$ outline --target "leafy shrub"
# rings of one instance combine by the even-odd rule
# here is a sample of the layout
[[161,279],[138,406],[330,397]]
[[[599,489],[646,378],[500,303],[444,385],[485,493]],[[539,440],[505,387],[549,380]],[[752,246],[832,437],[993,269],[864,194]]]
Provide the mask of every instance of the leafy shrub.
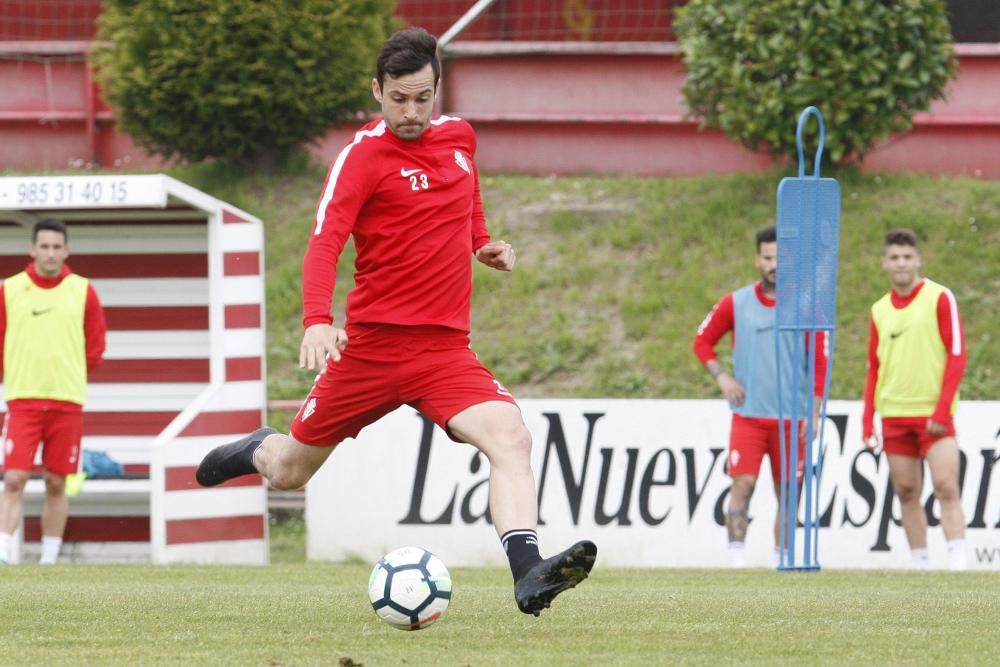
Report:
[[[775,155],[795,156],[795,124],[800,111],[810,104],[822,110],[827,125],[826,146],[833,161],[862,156],[875,144],[895,132],[909,131],[915,111],[926,110],[933,100],[943,97],[945,85],[956,72],[945,0],[693,0],[677,14],[675,25],[689,73],[683,91],[689,111],[703,119],[703,125],[718,128],[754,151],[766,147]],[[809,129],[814,139],[817,124],[810,122]]]
[[99,38],[109,44],[95,52],[94,61],[105,98],[119,110],[119,126],[147,150],[168,157],[180,157],[194,162],[213,157],[245,162],[275,157],[325,132],[333,124],[372,104],[369,83],[378,49],[392,28],[392,0],[286,0],[278,3],[253,0],[116,0],[107,3],[99,22]]

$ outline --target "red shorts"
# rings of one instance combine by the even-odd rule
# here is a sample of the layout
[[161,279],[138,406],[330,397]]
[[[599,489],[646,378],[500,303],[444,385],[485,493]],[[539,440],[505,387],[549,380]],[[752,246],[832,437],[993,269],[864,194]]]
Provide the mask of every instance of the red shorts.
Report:
[[3,427],[4,463],[6,469],[33,471],[36,452],[42,442],[42,463],[45,470],[58,475],[66,475],[79,472],[81,462],[80,447],[83,429],[83,413],[48,409],[19,409],[9,404]]
[[436,326],[403,326],[374,324],[348,327],[348,344],[339,362],[328,362],[326,373],[320,375],[291,425],[291,434],[300,443],[321,446],[330,446],[357,435],[363,428],[404,404],[410,405],[444,429],[450,419],[472,405],[497,400],[517,404],[512,395],[483,365],[469,346],[468,333]]
[[934,435],[927,431],[927,425],[928,417],[896,417],[888,418],[882,417],[883,449],[887,454],[907,456],[914,458],[925,458],[928,451],[932,445],[944,438],[956,436],[953,420],[949,420],[945,434]]
[[[777,482],[781,480],[781,462],[778,420],[771,418],[749,418],[733,413],[732,418],[728,462],[728,472],[730,476],[748,475],[756,477],[759,473],[762,460],[765,453],[769,456],[773,481]],[[804,434],[800,434],[798,455],[797,478],[802,480],[805,460],[805,441]],[[790,422],[785,420],[786,443],[790,442]],[[790,458],[786,455],[786,465],[790,465]]]

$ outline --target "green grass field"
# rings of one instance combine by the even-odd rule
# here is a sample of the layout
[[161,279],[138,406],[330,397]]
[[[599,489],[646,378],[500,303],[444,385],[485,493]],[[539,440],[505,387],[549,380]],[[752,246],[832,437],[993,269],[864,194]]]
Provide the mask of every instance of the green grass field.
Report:
[[283,564],[269,567],[35,566],[6,567],[0,573],[0,663],[60,665],[429,665],[896,664],[996,664],[996,623],[1000,610],[1000,592],[995,575],[970,573],[844,572],[781,574],[764,570],[595,570],[590,580],[561,597],[539,619],[521,614],[514,605],[508,571],[497,569],[454,569],[454,599],[445,619],[425,630],[408,634],[379,622],[367,601],[368,564]]

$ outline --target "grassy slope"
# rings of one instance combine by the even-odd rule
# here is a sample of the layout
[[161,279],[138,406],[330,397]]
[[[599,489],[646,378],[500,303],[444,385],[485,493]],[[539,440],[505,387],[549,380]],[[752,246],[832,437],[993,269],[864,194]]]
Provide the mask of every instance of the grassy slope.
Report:
[[369,564],[301,564],[270,567],[56,566],[9,567],[0,572],[0,645],[7,647],[0,664],[91,665],[184,664],[207,665],[498,665],[829,664],[986,664],[996,660],[995,624],[1000,595],[992,573],[906,572],[824,572],[810,575],[782,574],[764,570],[597,570],[581,588],[567,593],[537,619],[515,611],[508,571],[493,568],[455,569],[455,595],[446,620],[420,633],[403,633],[378,622],[365,593]]
[[[518,267],[509,276],[476,266],[473,317],[473,344],[487,365],[521,397],[715,397],[716,389],[690,352],[690,341],[701,319],[722,294],[755,279],[753,238],[756,229],[774,220],[775,189],[784,172],[757,175],[684,179],[484,177],[483,190],[493,236],[511,241],[518,249]],[[837,350],[831,395],[836,398],[858,398],[862,391],[869,305],[888,288],[878,263],[883,231],[895,226],[911,226],[927,239],[924,248],[925,274],[954,288],[966,324],[970,361],[962,391],[965,399],[1000,399],[1000,348],[994,340],[1000,302],[1000,184],[980,180],[839,173],[843,199]],[[300,331],[299,268],[325,170],[300,162],[276,176],[247,176],[216,165],[174,169],[175,175],[260,216],[267,224],[269,388],[271,398],[301,398],[313,378],[295,368]],[[342,259],[334,311],[341,317],[354,259],[350,247]]]

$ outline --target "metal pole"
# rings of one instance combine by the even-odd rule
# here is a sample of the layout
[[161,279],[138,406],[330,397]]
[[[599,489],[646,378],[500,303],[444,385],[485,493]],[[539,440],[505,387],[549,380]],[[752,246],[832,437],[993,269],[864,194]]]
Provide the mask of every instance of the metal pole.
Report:
[[464,29],[481,15],[485,11],[494,4],[495,0],[480,0],[471,8],[448,29],[438,40],[438,45],[439,49],[443,49],[461,33]]

